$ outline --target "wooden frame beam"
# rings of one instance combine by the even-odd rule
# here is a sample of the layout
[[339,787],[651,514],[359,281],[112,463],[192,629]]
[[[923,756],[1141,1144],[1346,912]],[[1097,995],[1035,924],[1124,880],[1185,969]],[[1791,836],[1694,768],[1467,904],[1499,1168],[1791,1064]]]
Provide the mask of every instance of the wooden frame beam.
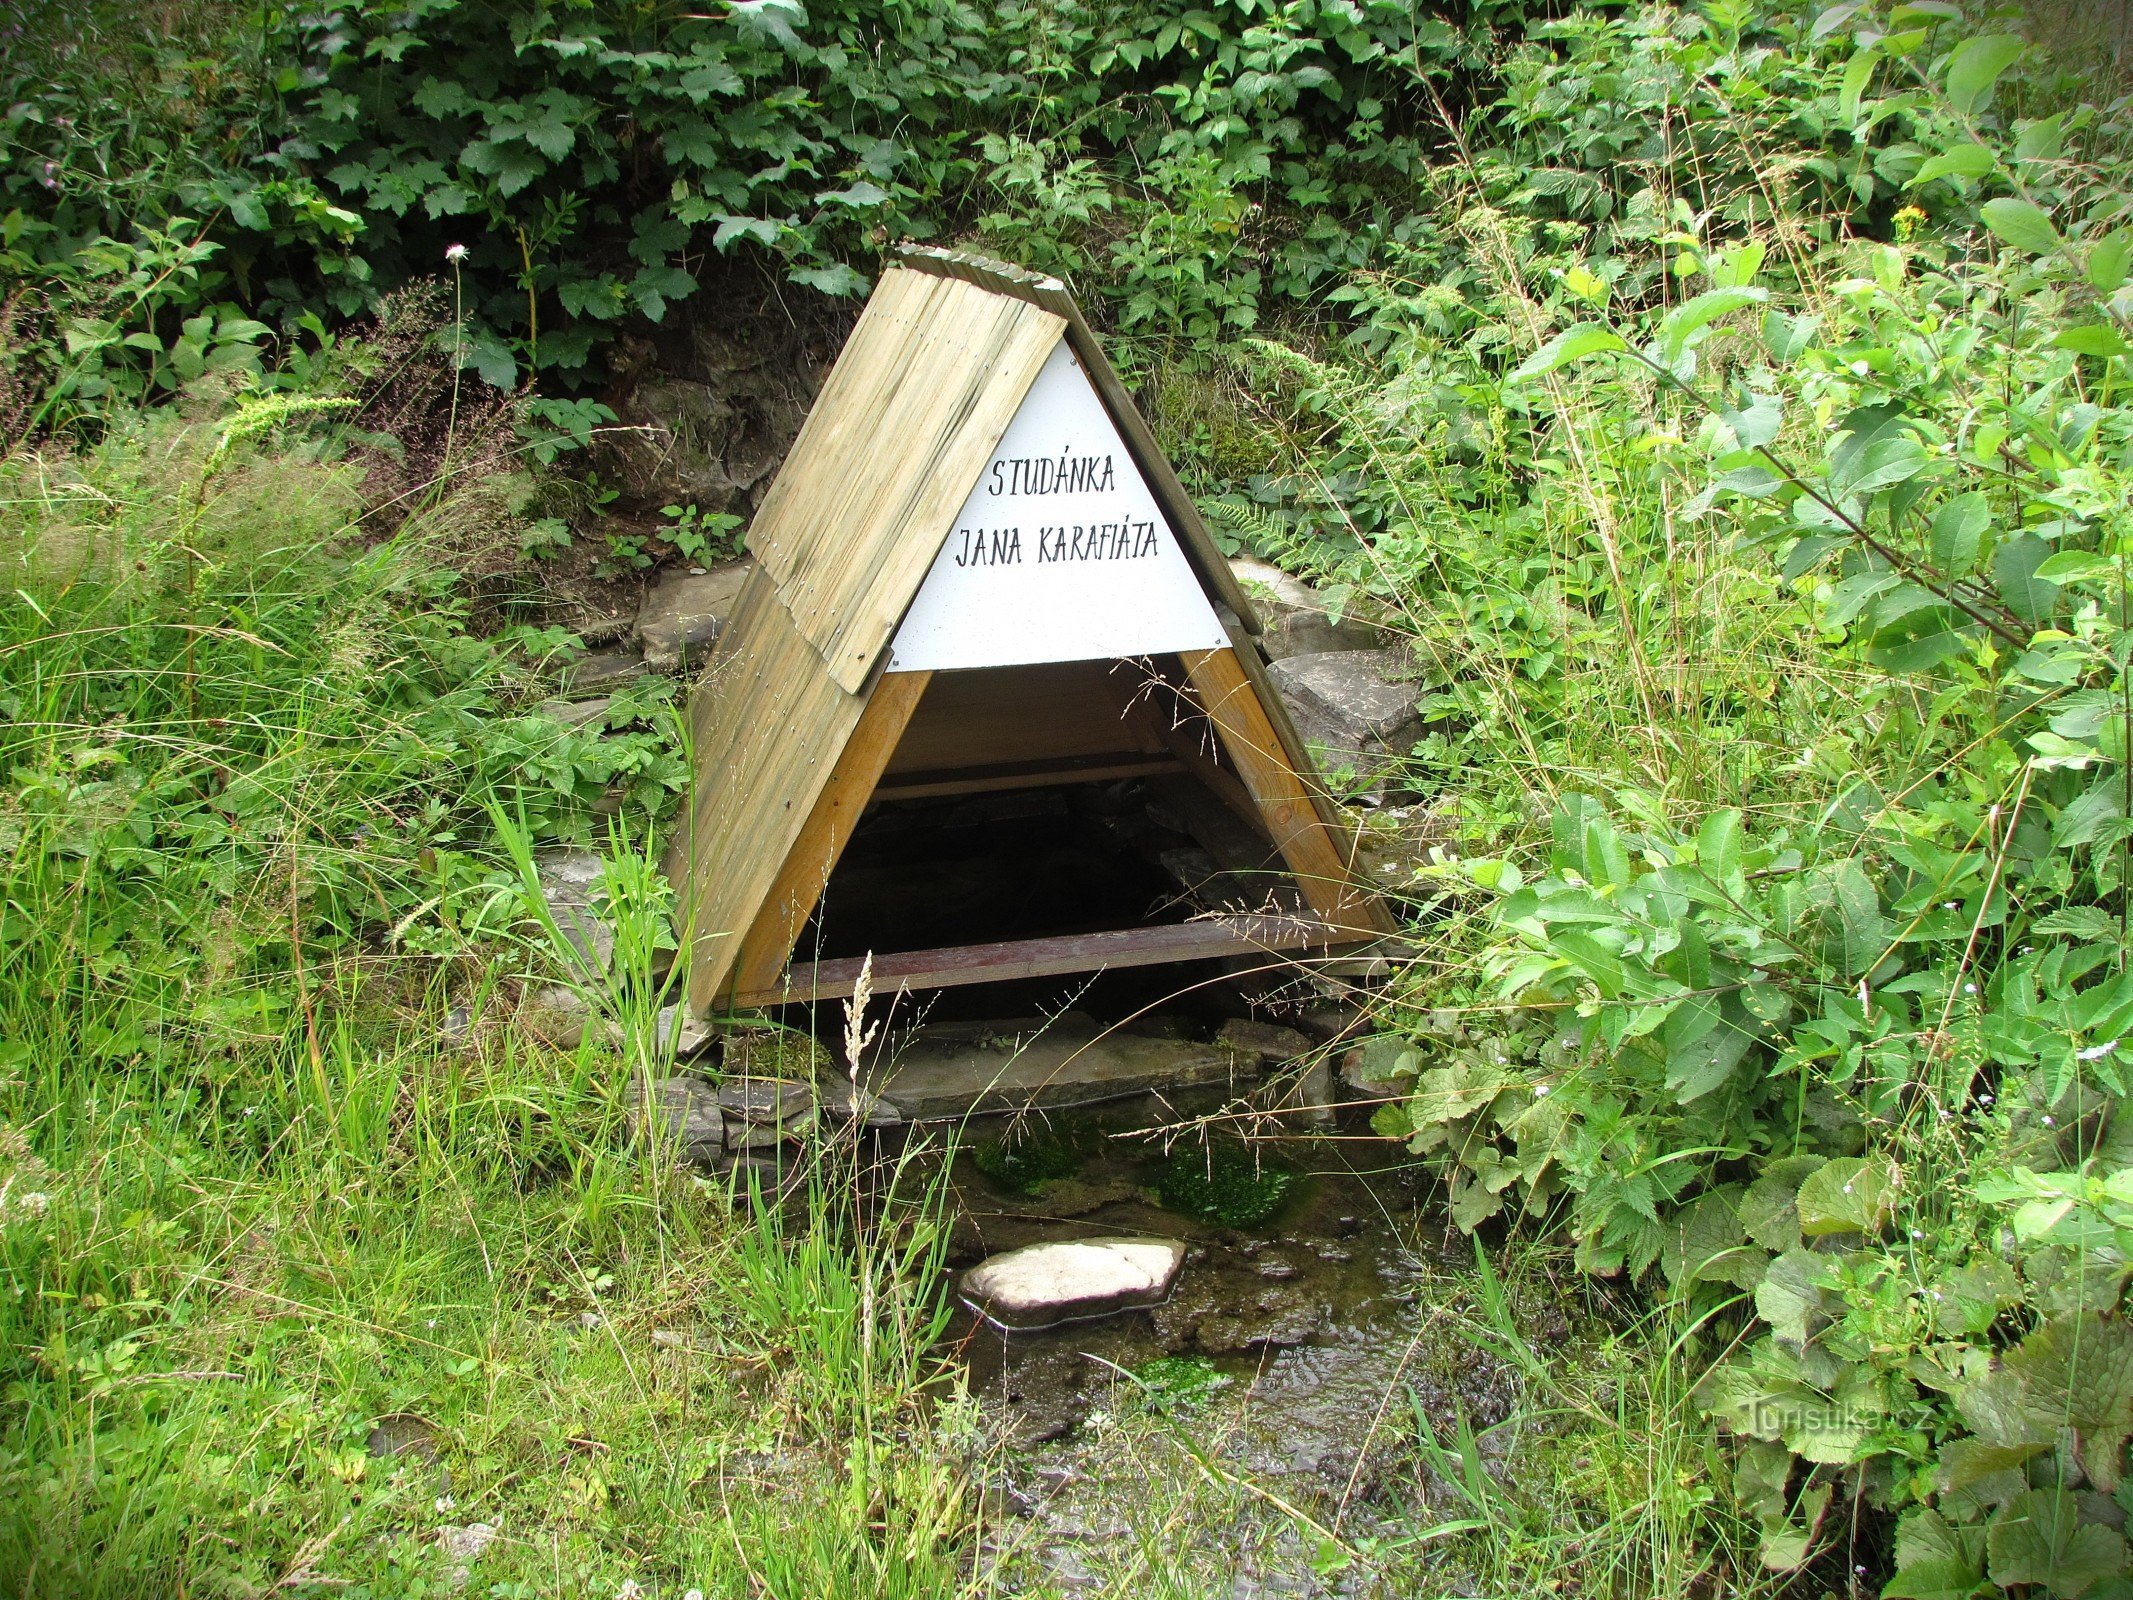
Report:
[[1002,763],[961,769],[905,772],[885,775],[875,789],[875,799],[910,799],[970,794],[1174,773],[1184,770],[1182,762],[1167,753],[1065,758],[1054,760]]
[[[1358,934],[1308,919],[1276,916],[1237,916],[1159,926],[876,955],[872,959],[871,987],[878,994],[939,988],[1197,960],[1327,950],[1358,942]],[[745,1008],[852,996],[867,958],[841,958],[809,963],[796,962],[777,982],[737,991],[733,1004]]]
[[805,926],[932,677],[930,672],[884,673],[878,681],[826,784],[762,902],[733,962],[729,989],[737,996],[776,985]]
[[1355,882],[1351,865],[1319,813],[1308,783],[1292,766],[1263,704],[1234,649],[1182,653],[1187,676],[1268,828],[1316,916],[1357,940],[1394,932],[1384,908]]

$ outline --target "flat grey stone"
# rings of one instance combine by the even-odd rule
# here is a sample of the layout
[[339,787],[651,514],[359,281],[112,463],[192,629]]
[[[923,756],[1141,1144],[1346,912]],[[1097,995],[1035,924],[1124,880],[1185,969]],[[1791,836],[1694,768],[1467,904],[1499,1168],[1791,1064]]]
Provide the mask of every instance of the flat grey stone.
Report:
[[750,1122],[779,1125],[805,1121],[811,1125],[815,1110],[815,1092],[812,1084],[790,1079],[729,1076],[718,1088],[718,1102],[731,1115]]
[[1161,1303],[1168,1296],[1185,1259],[1186,1247],[1176,1239],[1114,1237],[1037,1243],[995,1256],[963,1273],[960,1295],[980,1315],[1009,1331],[1026,1331]]
[[[687,1061],[701,1054],[716,1036],[713,1030],[691,1013],[683,1003],[676,1002],[661,1009],[656,1018],[655,1025],[662,1043],[672,1041],[676,1061]],[[609,1020],[605,1027],[609,1039],[620,1047],[625,1041],[625,1032],[619,1023]]]
[[563,684],[572,696],[618,687],[645,674],[648,670],[641,652],[632,646],[593,652],[564,668],[561,675]]
[[1306,581],[1262,561],[1241,557],[1231,559],[1231,568],[1252,599],[1263,626],[1259,646],[1269,662],[1306,654],[1372,649],[1386,643],[1381,631],[1355,618],[1331,619],[1325,598]]
[[601,857],[590,850],[551,848],[535,852],[537,878],[555,922],[572,944],[599,969],[604,970],[612,959],[614,939],[612,928],[590,910],[593,894],[605,865]]
[[1380,1036],[1358,1045],[1341,1057],[1339,1079],[1349,1090],[1366,1099],[1381,1100],[1402,1097],[1412,1092],[1423,1061],[1422,1051],[1407,1041],[1393,1036]]
[[832,1072],[823,1075],[817,1082],[818,1099],[821,1111],[835,1120],[849,1122],[856,1113],[863,1126],[872,1128],[900,1126],[906,1119],[898,1106],[870,1090],[856,1087],[849,1077]]
[[650,671],[673,674],[701,662],[722,631],[753,563],[742,559],[698,573],[672,572],[663,575],[646,595],[637,618],[636,631],[643,644],[645,664]]
[[1309,1053],[1313,1042],[1299,1031],[1252,1019],[1231,1019],[1218,1032],[1218,1041],[1272,1066],[1295,1060]]
[[1074,1106],[1121,1098],[1151,1090],[1230,1081],[1237,1069],[1236,1053],[1222,1045],[1102,1031],[1085,1019],[1063,1017],[1043,1032],[1032,1036],[971,1037],[966,1029],[945,1030],[940,1038],[921,1030],[880,1080],[880,1090],[912,1121],[955,1119],[971,1113]]
[[648,1082],[641,1073],[633,1078],[629,1108],[634,1136],[661,1149],[673,1152],[677,1160],[708,1166],[716,1164],[726,1149],[726,1127],[712,1086],[697,1077],[677,1075]]
[[1309,653],[1271,662],[1268,673],[1307,744],[1315,747],[1327,767],[1347,767],[1372,780],[1388,765],[1409,755],[1424,729],[1417,705],[1424,686],[1412,678],[1413,659],[1401,649]]
[[808,1127],[793,1123],[774,1124],[754,1122],[728,1114],[724,1119],[726,1149],[736,1153],[769,1151],[807,1131]]

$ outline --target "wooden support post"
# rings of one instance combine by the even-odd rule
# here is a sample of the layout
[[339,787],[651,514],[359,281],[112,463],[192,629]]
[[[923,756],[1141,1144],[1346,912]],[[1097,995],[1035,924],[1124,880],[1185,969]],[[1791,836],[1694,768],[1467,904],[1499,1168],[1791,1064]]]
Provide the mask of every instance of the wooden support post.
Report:
[[792,950],[932,678],[931,672],[883,673],[816,804],[788,854],[743,941],[731,969],[730,990],[736,996],[759,995],[777,988]]
[[1182,659],[1191,683],[1289,867],[1316,915],[1329,925],[1360,939],[1393,932],[1384,910],[1354,883],[1350,864],[1318,812],[1305,781],[1292,765],[1234,650],[1184,652]]

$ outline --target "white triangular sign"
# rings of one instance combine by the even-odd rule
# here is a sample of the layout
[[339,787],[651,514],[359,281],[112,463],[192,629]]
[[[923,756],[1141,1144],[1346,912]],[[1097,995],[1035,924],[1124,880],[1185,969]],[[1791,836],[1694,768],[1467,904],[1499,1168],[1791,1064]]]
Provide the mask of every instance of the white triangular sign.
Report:
[[1229,642],[1168,521],[1064,338],[1043,367],[958,516],[892,644],[890,671],[955,670],[1226,648]]

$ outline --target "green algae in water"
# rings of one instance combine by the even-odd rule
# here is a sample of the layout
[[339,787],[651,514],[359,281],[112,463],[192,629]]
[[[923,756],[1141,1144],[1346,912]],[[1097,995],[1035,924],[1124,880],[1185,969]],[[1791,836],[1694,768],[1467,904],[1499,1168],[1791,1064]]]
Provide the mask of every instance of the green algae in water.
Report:
[[1231,1384],[1232,1379],[1202,1355],[1165,1355],[1152,1358],[1131,1369],[1132,1375],[1141,1385],[1143,1398],[1151,1409],[1164,1414],[1194,1411],[1213,1395]]
[[971,1159],[980,1172],[1009,1193],[1031,1195],[1048,1182],[1076,1174],[1085,1162],[1091,1140],[1090,1129],[1078,1122],[1047,1122],[1026,1118],[1018,1121],[1001,1137],[980,1142],[972,1148]]
[[1238,1144],[1217,1144],[1210,1147],[1178,1147],[1166,1161],[1156,1182],[1162,1204],[1176,1212],[1233,1227],[1251,1227],[1277,1216],[1293,1190],[1297,1176],[1293,1169],[1260,1157]]

